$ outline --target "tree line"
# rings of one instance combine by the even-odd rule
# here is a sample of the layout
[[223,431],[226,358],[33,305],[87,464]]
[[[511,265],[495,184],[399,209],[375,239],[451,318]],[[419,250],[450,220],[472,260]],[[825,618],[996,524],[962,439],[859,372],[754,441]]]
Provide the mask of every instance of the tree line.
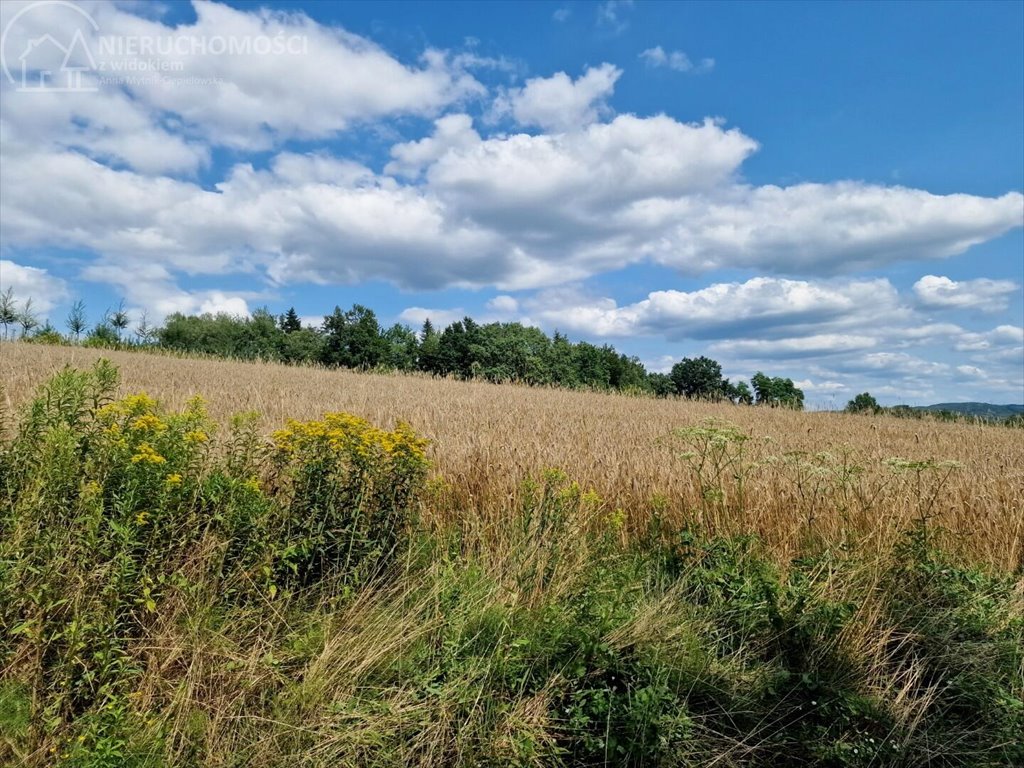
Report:
[[844,412],[865,415],[887,415],[901,418],[922,419],[935,419],[941,421],[983,423],[999,423],[1012,427],[1024,427],[1024,413],[1016,413],[1003,417],[988,415],[980,415],[967,412],[932,407],[926,408],[915,408],[907,405],[881,406],[869,392],[863,392],[848,401]]
[[263,307],[246,316],[172,313],[159,328],[150,324],[144,316],[132,327],[123,303],[90,326],[83,301],[75,302],[65,320],[66,335],[49,323],[42,324],[35,318],[30,299],[19,309],[10,289],[0,296],[0,320],[5,338],[10,338],[9,328],[21,328],[21,338],[44,343],[73,343],[99,347],[156,347],[186,353],[366,370],[418,371],[438,376],[653,395],[803,409],[805,395],[791,380],[758,372],[749,381],[732,382],[722,375],[721,364],[707,357],[683,358],[668,373],[648,372],[637,357],[624,355],[608,344],[599,346],[585,341],[573,342],[557,330],[551,337],[540,329],[515,322],[480,323],[467,316],[439,330],[428,318],[417,331],[401,322],[384,328],[373,310],[357,303],[347,310],[336,307],[318,327],[304,326],[293,307],[279,317]]

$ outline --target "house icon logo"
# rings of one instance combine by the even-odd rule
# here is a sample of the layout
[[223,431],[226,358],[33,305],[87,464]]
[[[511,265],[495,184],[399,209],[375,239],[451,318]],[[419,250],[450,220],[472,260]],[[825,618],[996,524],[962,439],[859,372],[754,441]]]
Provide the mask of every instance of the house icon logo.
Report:
[[68,0],[41,0],[27,6],[17,13],[4,28],[0,42],[0,68],[18,93],[65,93],[94,92],[98,90],[85,75],[98,69],[85,35],[98,31],[99,27],[93,18],[78,5]]

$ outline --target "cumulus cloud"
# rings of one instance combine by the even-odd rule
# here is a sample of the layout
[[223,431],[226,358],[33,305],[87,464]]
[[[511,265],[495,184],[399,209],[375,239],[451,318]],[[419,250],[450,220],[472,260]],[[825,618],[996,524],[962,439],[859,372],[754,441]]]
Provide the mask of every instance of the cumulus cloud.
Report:
[[428,318],[438,331],[469,315],[478,322],[485,323],[515,321],[527,326],[536,325],[530,317],[518,314],[521,308],[518,300],[509,295],[497,295],[487,301],[482,312],[468,312],[461,307],[449,308],[429,308],[416,306],[405,308],[397,318],[402,322],[418,327]]
[[[776,353],[801,351],[801,345],[815,352],[870,347],[863,337],[845,337],[814,332],[826,328],[846,328],[866,319],[884,315],[893,318],[905,314],[895,290],[886,279],[829,284],[804,281],[759,277],[740,283],[720,283],[692,292],[670,290],[653,292],[639,302],[621,307],[611,298],[566,304],[564,295],[556,295],[551,307],[537,309],[537,315],[553,325],[610,337],[627,337],[639,335],[660,335],[671,340],[686,339],[716,340],[757,335],[758,341],[723,341],[721,348],[736,352],[768,349],[767,339],[778,344]],[[799,333],[808,335],[801,339],[786,339]]]
[[16,301],[22,306],[26,300],[31,299],[35,309],[44,314],[48,312],[68,295],[68,288],[65,281],[52,275],[45,269],[19,264],[7,259],[0,259],[0,291],[11,290]]
[[[737,129],[725,129],[712,120],[694,124],[681,123],[665,116],[642,118],[624,114],[607,123],[593,124],[578,133],[500,136],[450,149],[427,170],[431,191],[478,215],[494,210],[531,215],[531,220],[516,221],[517,226],[578,225],[598,226],[611,213],[619,217],[612,227],[630,226],[636,202],[686,198],[711,191],[728,182],[744,159],[758,148],[757,143]],[[586,231],[573,231],[572,237],[586,236]],[[607,231],[601,231],[595,239],[606,240]]]
[[506,295],[499,295],[490,299],[486,305],[487,309],[495,313],[502,315],[510,315],[518,311],[519,307],[519,303],[514,297]]
[[738,166],[758,145],[740,131],[713,123],[685,124],[664,116],[642,118],[626,115],[571,133],[480,138],[464,115],[440,119],[431,138],[395,147],[391,171],[423,176],[419,183],[408,185],[352,161],[316,154],[279,153],[265,170],[238,163],[212,190],[189,181],[113,168],[76,152],[26,148],[5,154],[0,199],[4,244],[89,248],[109,260],[147,258],[194,273],[262,272],[277,282],[351,282],[380,278],[411,289],[494,286],[508,290],[562,284],[646,260],[692,274],[719,268],[743,268],[768,273],[830,275],[901,260],[947,257],[1019,225],[1019,193],[992,199],[845,183],[754,189],[734,182]]
[[[5,242],[89,248],[111,259],[157,258],[169,266],[207,274],[261,269],[278,282],[386,279],[410,288],[499,284],[510,287],[552,284],[623,263],[630,237],[602,225],[603,211],[635,195],[679,194],[701,189],[723,178],[755,144],[739,132],[708,123],[691,127],[665,118],[641,119],[623,116],[608,124],[593,125],[583,133],[477,141],[463,121],[459,146],[448,146],[426,172],[426,186],[406,186],[353,162],[315,155],[278,154],[265,171],[240,163],[212,191],[190,182],[117,170],[74,152],[22,152],[6,157],[0,200]],[[407,168],[441,148],[421,145],[395,155]],[[689,159],[664,157],[652,140],[668,140],[678,149],[700,154]],[[594,165],[603,166],[603,178],[594,178]]]
[[473,128],[472,118],[465,114],[451,114],[434,121],[434,134],[419,140],[395,145],[390,150],[392,159],[384,168],[387,174],[411,177],[417,177],[425,167],[434,163],[451,150],[466,149],[479,143],[481,139]]
[[[179,287],[168,270],[159,265],[142,263],[127,271],[116,265],[91,265],[84,270],[82,276],[86,280],[100,282],[117,287],[128,302],[130,315],[137,317],[145,310],[149,321],[160,322],[172,313],[194,314],[225,314],[241,317],[249,316],[250,312],[246,295],[240,293],[216,289],[198,290],[186,290]],[[252,299],[257,294],[248,294]]]
[[982,278],[962,281],[955,281],[945,276],[925,275],[914,284],[913,289],[920,303],[925,307],[944,309],[973,309],[985,312],[1003,311],[1008,305],[1009,296],[1020,293],[1022,287],[1009,280],[995,280]]
[[961,195],[938,196],[922,191],[850,182],[774,187],[751,187],[734,181],[741,164],[759,145],[737,129],[725,129],[714,121],[688,125],[662,115],[646,118],[624,115],[573,133],[499,136],[484,139],[464,131],[457,142],[436,142],[447,149],[426,170],[427,190],[444,203],[448,212],[492,231],[518,254],[519,274],[501,285],[531,287],[555,280],[569,281],[645,259],[692,274],[719,268],[743,268],[787,274],[839,274],[910,259],[941,258],[963,252],[973,244],[995,237],[1021,224],[1022,195],[1013,192],[996,199]]
[[[706,353],[722,361],[727,370],[749,372],[760,367],[781,373],[811,375],[817,391],[863,388],[870,385],[872,392],[892,385],[892,394],[921,397],[949,386],[950,374],[990,392],[992,397],[1016,399],[1024,389],[1024,328],[1006,324],[979,333],[953,323],[928,323],[911,296],[901,296],[887,279],[806,281],[761,277],[738,283],[717,283],[695,291],[658,291],[637,302],[621,306],[609,298],[594,298],[577,291],[562,289],[543,291],[524,303],[547,328],[557,327],[587,336],[606,336],[618,339],[652,336],[669,345],[686,342],[684,354]],[[659,368],[665,369],[672,357],[668,357]]]
[[878,267],[901,260],[949,257],[1024,224],[1024,196],[1013,191],[995,199],[960,194],[940,195],[899,187],[885,187],[857,182],[839,182],[828,184],[801,184],[789,187],[736,185],[711,196],[640,200],[621,214],[636,227],[665,228],[668,246],[652,255],[661,263],[691,272],[721,267],[737,267],[793,273],[831,274]]
[[19,97],[5,78],[0,77],[0,96],[8,103],[16,103],[18,108],[6,109],[0,119],[4,154],[12,154],[22,148],[29,151],[47,147],[55,151],[78,150],[102,162],[125,166],[145,174],[183,173],[192,174],[209,164],[210,148],[201,141],[172,132],[162,125],[159,113],[119,91],[103,90],[96,93],[33,94],[31,98]]
[[423,325],[426,320],[430,320],[435,329],[441,331],[449,325],[463,319],[467,313],[462,308],[449,308],[451,309],[416,307],[405,308],[399,315],[398,320],[417,328]]
[[985,332],[968,332],[961,329],[960,333],[954,336],[954,350],[959,351],[970,351],[981,352],[1000,347],[1011,346],[1017,346],[1024,343],[1024,328],[1016,326],[1004,324]]
[[[98,88],[98,94],[83,94],[66,106],[47,95],[32,95],[52,103],[37,107],[28,106],[5,110],[24,132],[31,124],[21,111],[28,108],[49,133],[54,133],[54,113],[68,113],[76,121],[58,141],[82,140],[105,156],[149,154],[143,147],[122,146],[125,141],[161,146],[157,139],[169,119],[203,142],[250,150],[266,150],[287,139],[324,139],[361,122],[402,115],[433,115],[448,105],[486,94],[484,88],[467,70],[472,62],[429,48],[415,64],[403,63],[372,41],[339,28],[320,25],[301,12],[238,9],[205,0],[193,0],[196,21],[169,27],[158,18],[146,18],[121,5],[104,1],[88,5],[97,28],[77,22],[79,15],[45,8],[15,17],[19,7],[5,3],[0,21],[10,25],[6,49],[23,51],[28,42],[48,32],[68,41],[76,28],[84,33],[85,47],[105,76],[122,80],[114,86],[99,83],[96,71],[85,71],[85,84]],[[202,149],[186,146],[167,147],[182,166]],[[173,170],[148,157],[135,167]],[[14,86],[4,77],[4,99],[9,104]],[[117,40],[138,42],[131,47],[111,44]],[[146,132],[157,134],[147,143]]]
[[674,71],[692,73],[702,73],[711,71],[714,67],[716,61],[712,58],[703,58],[696,66],[686,53],[678,50],[666,52],[660,45],[644,50],[638,56],[650,68],[667,68]]
[[545,78],[528,79],[523,87],[507,89],[495,102],[493,112],[495,117],[511,116],[521,126],[538,127],[546,131],[571,131],[587,126],[610,111],[606,101],[613,93],[615,84],[623,71],[607,62],[597,67],[588,68],[584,74],[573,81],[564,71]]
[[792,360],[807,357],[820,357],[866,350],[878,346],[880,342],[878,338],[868,335],[834,334],[813,334],[805,336],[776,339],[744,339],[714,343],[710,347],[711,352],[747,359],[765,360],[782,359]]
[[322,26],[303,14],[267,10],[243,11],[212,2],[195,2],[196,23],[170,28],[140,21],[132,14],[116,14],[111,25],[104,21],[104,32],[167,35],[202,40],[219,35],[251,40],[280,39],[302,41],[279,55],[219,55],[212,53],[187,57],[187,75],[208,81],[193,88],[153,81],[134,90],[144,100],[179,116],[219,142],[243,148],[269,145],[271,138],[312,138],[329,136],[358,122],[400,114],[427,115],[471,95],[482,96],[485,90],[471,75],[453,70],[445,53],[428,49],[416,65],[406,65],[373,42],[343,30]]

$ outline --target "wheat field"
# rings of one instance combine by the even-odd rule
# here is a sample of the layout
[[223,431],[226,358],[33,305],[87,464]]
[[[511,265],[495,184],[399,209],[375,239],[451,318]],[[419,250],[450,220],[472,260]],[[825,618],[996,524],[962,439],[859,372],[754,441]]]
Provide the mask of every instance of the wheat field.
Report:
[[[112,765],[349,768],[409,766],[774,766],[1021,765],[1024,709],[1024,446],[1019,428],[763,408],[31,344],[0,346],[0,472],[6,505],[0,517],[0,764],[89,768]],[[101,357],[119,369],[121,399],[109,400],[116,373]]]
[[[500,532],[502,521],[495,516],[514,503],[523,481],[553,467],[601,497],[603,511],[621,516],[623,536],[647,529],[654,514],[672,523],[696,525],[710,533],[752,533],[761,536],[784,563],[809,543],[886,548],[917,519],[927,519],[953,553],[1011,571],[1024,567],[1024,440],[1019,430],[1001,427],[820,412],[803,412],[404,376],[292,367],[284,365],[180,358],[151,354],[7,343],[0,351],[0,375],[8,408],[17,408],[49,377],[64,366],[85,367],[104,356],[120,368],[123,393],[146,392],[175,409],[196,393],[207,399],[211,416],[223,424],[236,412],[257,411],[268,434],[289,419],[313,419],[333,410],[353,413],[383,427],[402,420],[430,439],[435,494],[423,513],[436,523],[472,524]],[[726,445],[728,463],[716,469],[694,455],[693,434],[681,437],[673,432],[709,422],[730,423],[748,439]]]

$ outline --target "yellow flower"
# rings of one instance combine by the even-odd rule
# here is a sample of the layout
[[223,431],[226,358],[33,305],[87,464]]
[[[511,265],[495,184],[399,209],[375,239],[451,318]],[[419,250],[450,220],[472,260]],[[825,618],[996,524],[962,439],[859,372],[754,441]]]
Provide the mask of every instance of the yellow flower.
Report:
[[165,458],[157,453],[148,443],[141,443],[136,450],[136,454],[131,457],[131,462],[134,464],[142,463],[157,464],[162,464],[166,462]]
[[280,451],[286,453],[292,453],[294,450],[294,432],[290,429],[281,429],[273,432],[271,438],[276,448]]
[[144,393],[140,393],[123,398],[120,404],[122,410],[130,414],[138,414],[151,413],[156,407],[156,400]]
[[195,395],[186,401],[184,412],[190,415],[201,417],[206,415],[206,401],[201,395]]
[[167,476],[165,480],[165,484],[170,488],[180,486],[183,482],[182,476],[178,473],[172,473]]
[[107,420],[121,414],[122,409],[119,403],[109,403],[98,409],[96,413],[97,417],[102,420]]
[[135,519],[138,525],[145,525],[147,521],[150,514],[148,511],[139,511],[136,515]]
[[325,414],[323,420],[303,422],[288,420],[285,428],[272,433],[273,442],[278,451],[286,457],[309,455],[321,456],[325,450],[354,462],[362,467],[383,468],[402,466],[408,468],[424,467],[426,463],[425,451],[428,441],[418,436],[408,425],[400,423],[390,432],[376,428],[363,418],[346,413],[334,412]]
[[134,419],[130,429],[137,431],[162,431],[167,429],[167,425],[162,422],[158,417],[152,414],[145,414]]
[[208,442],[209,438],[206,432],[199,430],[194,430],[186,433],[184,436],[186,442],[195,444]]
[[613,512],[608,515],[608,522],[611,527],[617,530],[621,530],[624,526],[626,521],[626,513],[620,508],[616,508]]

